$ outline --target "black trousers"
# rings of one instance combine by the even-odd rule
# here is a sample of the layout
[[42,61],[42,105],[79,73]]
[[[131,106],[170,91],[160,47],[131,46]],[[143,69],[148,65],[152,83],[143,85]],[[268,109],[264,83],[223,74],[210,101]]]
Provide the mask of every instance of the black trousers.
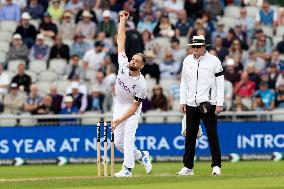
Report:
[[186,106],[186,133],[185,148],[185,152],[183,158],[183,162],[185,167],[192,169],[194,165],[194,160],[196,143],[197,135],[199,128],[200,120],[202,119],[206,129],[207,134],[212,158],[212,162],[211,167],[217,166],[221,167],[221,156],[218,137],[217,132],[217,115],[215,114],[215,110],[216,106],[213,106],[212,110],[207,113],[203,114],[199,111],[198,107],[196,107]]

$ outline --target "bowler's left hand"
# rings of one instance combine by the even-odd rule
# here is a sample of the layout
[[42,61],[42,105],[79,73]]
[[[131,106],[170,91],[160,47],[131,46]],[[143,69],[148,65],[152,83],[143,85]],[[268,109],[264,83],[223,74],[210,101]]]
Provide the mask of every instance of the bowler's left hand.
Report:
[[115,130],[117,126],[123,122],[123,120],[119,118],[117,119],[113,121],[112,120],[111,126],[112,130]]
[[221,113],[223,110],[223,106],[216,106],[215,114],[217,115]]

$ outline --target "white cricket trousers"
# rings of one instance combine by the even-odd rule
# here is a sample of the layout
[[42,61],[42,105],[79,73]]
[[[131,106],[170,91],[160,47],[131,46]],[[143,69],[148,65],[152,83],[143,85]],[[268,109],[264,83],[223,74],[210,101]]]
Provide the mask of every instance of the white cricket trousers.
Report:
[[[124,160],[123,165],[128,168],[134,168],[135,164],[135,160],[138,160],[142,158],[142,153],[141,151],[136,149],[135,143],[135,139],[136,131],[138,127],[138,123],[140,118],[140,114],[136,113],[138,114],[133,115],[119,125],[118,125],[114,131],[114,142],[117,149],[124,154]],[[124,112],[122,110],[128,109],[127,107],[123,107],[119,105],[117,110],[121,111],[115,111],[113,116],[113,120],[114,120],[120,117]]]

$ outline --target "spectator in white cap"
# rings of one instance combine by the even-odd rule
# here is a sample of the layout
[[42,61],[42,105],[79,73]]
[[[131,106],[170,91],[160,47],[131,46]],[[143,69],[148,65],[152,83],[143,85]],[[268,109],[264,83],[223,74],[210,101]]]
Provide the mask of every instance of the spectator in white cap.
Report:
[[25,63],[28,60],[29,50],[25,44],[24,45],[22,39],[21,35],[16,33],[17,34],[14,34],[12,38],[12,42],[10,48],[8,52],[6,61],[8,62],[12,60],[23,60]]
[[36,39],[36,43],[32,48],[29,55],[29,60],[31,61],[36,60],[40,60],[47,61],[49,57],[49,53],[50,49],[49,46],[44,43],[44,35],[40,33],[40,34],[37,35]]
[[10,86],[10,90],[8,94],[6,96],[5,94],[3,105],[4,103],[4,113],[11,114],[20,114],[24,105],[24,96],[19,94],[19,92],[17,83],[11,83]]
[[5,5],[1,7],[0,12],[0,21],[16,21],[16,22],[20,21],[20,7],[11,0],[6,0],[6,4]]
[[26,11],[31,15],[32,19],[38,20],[42,18],[45,10],[43,5],[38,2],[38,0],[30,0],[30,2],[28,6],[26,7]]
[[72,90],[73,91],[69,94],[67,94],[67,96],[71,96],[73,99],[74,106],[76,106],[80,113],[84,113],[86,109],[88,104],[87,103],[87,96],[84,94],[80,92],[79,93],[79,88],[80,84],[77,82],[72,82],[71,86]]
[[[91,9],[93,8],[88,5],[89,3],[85,1],[83,7],[83,9],[78,12],[75,16],[75,21],[76,25],[81,19],[82,21],[82,16],[83,12],[87,10],[88,11],[89,11],[92,16],[91,20],[95,23],[97,24],[98,20],[97,19],[96,13],[93,11],[97,9]],[[86,0],[89,1],[95,1],[100,3],[99,1],[93,0]]]
[[236,70],[235,66],[235,62],[232,58],[228,58],[225,62],[225,70],[224,74],[225,78],[233,84],[233,85],[240,80],[240,73]]
[[74,23],[73,16],[70,12],[65,12],[63,16],[62,22],[59,25],[59,32],[61,35],[63,39],[73,40],[74,37],[76,33],[76,24]]
[[[77,114],[79,112],[76,106],[74,106],[74,101],[72,97],[73,96],[65,96],[63,100],[64,105],[65,106],[61,109],[60,114]],[[76,121],[72,119],[73,120],[68,119],[68,120],[63,119],[65,120],[63,121]]]
[[90,39],[94,39],[96,32],[96,24],[91,20],[93,16],[89,13],[91,12],[87,10],[84,10],[82,14],[82,19],[77,25],[76,31],[77,33],[81,33],[83,34],[85,38]]
[[28,46],[26,47],[31,48],[33,44],[34,46],[36,35],[37,35],[37,31],[34,25],[30,24],[30,21],[31,17],[29,13],[28,12],[24,12],[21,17],[21,22],[19,26],[16,29],[15,33],[17,33],[21,35],[23,42]]
[[105,32],[107,37],[113,37],[117,31],[116,25],[114,21],[114,20],[111,19],[111,12],[108,10],[104,10],[102,16],[103,14],[103,19],[100,23],[99,21],[98,28],[98,30],[96,31],[101,32]]

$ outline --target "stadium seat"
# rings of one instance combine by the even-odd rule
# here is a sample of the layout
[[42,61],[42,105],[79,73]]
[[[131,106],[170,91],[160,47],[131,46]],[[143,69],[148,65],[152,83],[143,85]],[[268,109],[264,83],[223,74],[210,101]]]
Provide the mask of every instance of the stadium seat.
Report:
[[0,52],[0,64],[4,64],[6,61],[6,57],[7,59],[6,54],[7,53],[2,52]]
[[154,43],[155,41],[160,47],[165,48],[170,48],[170,39],[165,37],[157,37],[154,39]]
[[40,20],[32,19],[31,21],[30,19],[30,24],[34,25],[34,26],[37,30],[39,26]]
[[49,70],[54,71],[58,74],[61,74],[64,68],[67,63],[66,60],[62,59],[52,59],[51,61],[50,59],[49,66]]
[[278,12],[279,8],[279,6],[277,5],[270,5],[270,9],[274,10],[274,11]]
[[35,83],[37,80],[37,74],[35,72],[28,70],[26,71],[25,71],[27,75],[29,75],[31,77],[32,81],[32,83]]
[[87,81],[92,81],[95,77],[96,71],[89,69],[85,71],[84,79],[89,80]]
[[58,93],[62,95],[64,95],[67,88],[72,83],[70,81],[66,80],[60,80],[55,83],[57,83]]
[[7,73],[10,80],[18,73],[11,71],[6,71],[6,73]]
[[[167,123],[181,123],[182,121],[182,117],[176,116],[168,116],[167,119]],[[179,113],[179,111],[168,111],[168,113]]]
[[47,63],[46,61],[38,60],[34,60],[30,62],[29,65],[29,70],[34,72],[38,74],[47,69]]
[[21,60],[11,60],[13,61],[9,61],[8,64],[8,71],[15,72],[19,71],[18,70],[18,65],[21,64],[25,64],[26,65],[25,61]]
[[0,41],[0,51],[1,51],[5,53],[7,53],[9,50],[9,46],[10,46],[8,42],[2,41]]
[[40,81],[53,82],[57,80],[58,79],[58,75],[53,71],[46,70],[46,71],[40,73],[37,78],[39,82]]
[[0,114],[0,127],[13,127],[17,125],[17,120],[13,118],[7,119],[1,119],[1,117],[14,116],[11,114]]
[[247,6],[246,8],[247,12],[247,16],[249,16],[253,18],[255,18],[256,14],[259,12],[259,8],[254,6]]
[[94,42],[96,42],[92,39],[84,39],[85,42],[89,43],[92,48],[94,46]]
[[9,42],[12,40],[12,33],[8,31],[0,31],[0,41],[4,41]]
[[180,47],[183,48],[187,49],[189,47],[187,45],[189,42],[187,37],[181,37],[179,38],[180,42]]
[[[162,115],[165,113],[158,110],[151,110],[147,111],[144,115],[145,115],[145,123],[164,123],[165,121],[165,116]],[[149,117],[154,114],[155,115],[159,114],[161,116]]]
[[15,32],[16,29],[18,24],[16,21],[2,21],[1,24],[1,29],[2,31],[6,31]]
[[37,124],[37,120],[32,118],[31,114],[29,113],[22,113],[21,116],[27,117],[29,118],[21,118],[19,124],[21,126],[27,127],[30,126],[35,126]]
[[45,37],[44,43],[50,47],[51,48],[54,44],[54,43],[53,39],[47,38]]
[[172,105],[172,109],[175,111],[179,111],[180,107],[180,101],[178,100],[174,100]]
[[234,28],[236,24],[237,20],[237,19],[230,17],[223,17],[219,19],[222,20],[223,24],[224,22],[225,27],[232,28],[230,27]]
[[281,40],[282,42],[283,37],[279,36],[273,36],[272,40],[273,38],[273,45],[276,46]]
[[63,39],[63,44],[65,44],[69,46],[70,49],[73,43],[73,40],[71,39]]
[[[96,117],[96,116],[101,113],[99,113],[91,111],[87,112],[86,111],[83,115],[83,117],[81,121],[81,124],[84,125],[96,125],[97,122],[100,121],[100,118]],[[84,117],[84,115],[90,116],[88,118]]]
[[261,26],[261,29],[264,31],[262,32],[266,34],[265,35],[272,37],[273,35],[273,30],[271,26]]
[[240,7],[238,6],[227,6],[226,8],[225,6],[224,15],[224,16],[229,17],[235,18],[239,18],[240,16]]
[[49,93],[49,87],[51,83],[47,81],[40,81],[36,83],[38,87],[38,89],[40,93],[40,94],[44,95]]
[[276,30],[276,35],[282,37],[284,34],[284,26],[278,26]]
[[179,81],[178,80],[170,79],[161,79],[160,81],[160,85],[161,85],[163,89],[170,89],[172,85],[177,85],[175,84],[179,85]]

